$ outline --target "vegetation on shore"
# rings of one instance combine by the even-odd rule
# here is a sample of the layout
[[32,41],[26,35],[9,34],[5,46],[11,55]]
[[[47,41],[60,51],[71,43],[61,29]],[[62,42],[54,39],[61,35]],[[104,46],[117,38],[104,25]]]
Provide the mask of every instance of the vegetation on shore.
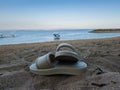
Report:
[[120,34],[120,29],[96,29],[89,32],[92,33],[115,33],[119,32]]

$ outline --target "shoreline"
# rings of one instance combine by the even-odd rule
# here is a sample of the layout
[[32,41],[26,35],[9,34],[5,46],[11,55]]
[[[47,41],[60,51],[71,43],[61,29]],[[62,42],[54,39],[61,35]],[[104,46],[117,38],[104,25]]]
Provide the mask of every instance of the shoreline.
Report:
[[[120,84],[120,37],[114,37],[112,38],[93,39],[81,40],[69,40],[65,41],[49,42],[38,43],[10,45],[1,45],[0,48],[0,89],[6,90],[4,89],[22,90],[26,90],[26,88],[30,90],[50,89],[59,90],[73,89],[73,88],[82,90],[84,86],[86,89],[83,90],[88,90],[88,88],[92,87],[99,88],[99,90],[112,90],[113,88],[118,89]],[[56,48],[60,43],[67,43],[71,44],[75,47],[76,51],[78,54],[80,59],[88,64],[88,67],[87,72],[82,75],[77,76],[61,75],[42,76],[34,74],[30,72],[29,67],[35,60],[38,57],[46,54],[49,52],[55,52]],[[95,71],[96,67],[99,67],[104,73],[98,75],[97,73],[100,71]],[[105,84],[105,86],[98,87],[97,84]]]
[[99,40],[103,39],[107,39],[120,38],[120,36],[112,36],[114,37],[101,38],[88,39],[83,39],[71,40],[65,40],[53,41],[40,42],[35,42],[31,43],[33,42],[29,43],[24,43],[12,44],[4,44],[0,45],[1,46],[8,46],[11,45],[9,46],[14,45],[22,45],[35,44],[48,43],[52,43],[61,42],[65,42],[78,41],[82,41],[95,40],[99,39]]

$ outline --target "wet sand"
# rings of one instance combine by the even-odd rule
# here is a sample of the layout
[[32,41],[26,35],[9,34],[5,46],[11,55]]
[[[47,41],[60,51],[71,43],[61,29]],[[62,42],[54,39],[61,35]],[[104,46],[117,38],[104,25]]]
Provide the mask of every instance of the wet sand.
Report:
[[[8,45],[1,45],[0,48],[0,90],[120,90],[120,37],[113,37],[115,38],[97,39],[83,40],[63,41],[50,42],[40,43],[28,44]],[[35,60],[38,56],[41,56],[51,51],[54,52],[58,44],[63,43],[63,42],[72,44],[76,49],[78,53],[81,60],[85,61],[88,65],[88,67],[87,72],[78,76],[64,75],[60,75],[42,76],[33,74],[29,71],[29,67]]]

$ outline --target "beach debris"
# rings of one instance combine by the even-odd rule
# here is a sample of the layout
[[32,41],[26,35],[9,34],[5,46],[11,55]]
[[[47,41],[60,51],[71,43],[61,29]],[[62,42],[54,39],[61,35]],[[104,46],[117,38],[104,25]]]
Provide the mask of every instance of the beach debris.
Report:
[[96,75],[102,74],[105,73],[100,67],[96,67],[94,71],[95,73],[96,71]]
[[26,71],[29,71],[29,65],[27,63],[24,67],[25,72]]
[[108,85],[106,83],[102,83],[100,84],[96,83],[92,83],[90,84],[98,87],[102,87]]
[[118,82],[111,80],[112,83],[115,84]]
[[111,53],[108,51],[106,51],[106,53]]

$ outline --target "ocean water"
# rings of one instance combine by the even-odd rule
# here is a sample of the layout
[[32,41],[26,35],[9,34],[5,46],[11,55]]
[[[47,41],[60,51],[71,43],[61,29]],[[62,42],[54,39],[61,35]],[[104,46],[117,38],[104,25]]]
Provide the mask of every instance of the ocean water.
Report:
[[50,41],[54,41],[54,39],[53,34],[56,33],[60,34],[61,38],[60,40],[73,40],[88,39],[102,38],[106,38],[120,36],[120,33],[89,33],[89,31],[93,30],[91,29],[81,29],[79,30],[0,30],[0,33],[5,34],[15,34],[15,37],[4,38],[0,38],[0,45],[14,44],[29,43],[44,42]]

